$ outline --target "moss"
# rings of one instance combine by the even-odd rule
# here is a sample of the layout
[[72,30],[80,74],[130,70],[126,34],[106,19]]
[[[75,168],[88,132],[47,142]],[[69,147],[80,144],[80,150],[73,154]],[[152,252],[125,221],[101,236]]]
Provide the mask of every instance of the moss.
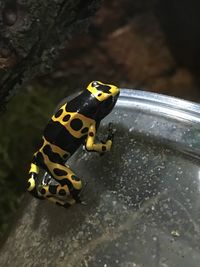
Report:
[[0,119],[0,123],[2,127],[0,127],[0,207],[0,232],[4,233],[8,226],[8,223],[13,213],[17,208],[20,201],[21,197],[26,190],[26,180],[28,173],[29,165],[36,145],[39,141],[44,127],[49,117],[59,102],[64,97],[66,90],[64,89],[52,89],[42,88],[38,86],[28,86],[15,97],[14,100],[10,102],[5,113]]

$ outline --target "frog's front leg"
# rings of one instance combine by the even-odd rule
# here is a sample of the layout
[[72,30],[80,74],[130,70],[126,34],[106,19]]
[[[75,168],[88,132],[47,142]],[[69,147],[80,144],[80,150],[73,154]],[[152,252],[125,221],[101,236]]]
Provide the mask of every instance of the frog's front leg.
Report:
[[85,146],[88,151],[93,151],[101,153],[103,153],[111,150],[113,135],[112,131],[111,130],[111,125],[109,125],[109,131],[107,139],[108,140],[104,143],[97,143],[96,145],[95,140],[96,132],[96,128],[94,124],[92,124],[89,128]]

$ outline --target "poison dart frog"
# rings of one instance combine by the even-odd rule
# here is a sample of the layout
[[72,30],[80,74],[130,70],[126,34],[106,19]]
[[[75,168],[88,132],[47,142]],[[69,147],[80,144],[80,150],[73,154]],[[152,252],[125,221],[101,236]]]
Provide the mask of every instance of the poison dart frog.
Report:
[[[103,153],[110,151],[113,139],[113,131],[110,127],[106,141],[101,143],[95,143],[96,132],[102,119],[110,113],[115,105],[120,92],[119,88],[113,85],[103,83],[99,81],[94,81],[89,84],[85,90],[69,102],[63,104],[51,118],[44,130],[42,138],[42,143],[34,155],[31,164],[28,181],[28,191],[35,197],[41,199],[48,199],[48,200],[64,207],[68,207],[78,202],[80,203],[80,193],[82,189],[82,181],[70,168],[66,163],[66,162],[81,145],[85,145],[86,151],[93,151]],[[39,174],[40,168],[47,172],[54,179],[56,183],[39,184]]]

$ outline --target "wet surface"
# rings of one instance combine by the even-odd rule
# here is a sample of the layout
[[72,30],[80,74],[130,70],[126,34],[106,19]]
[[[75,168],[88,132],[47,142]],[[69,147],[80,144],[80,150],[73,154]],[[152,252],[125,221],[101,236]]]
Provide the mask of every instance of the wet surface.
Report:
[[[199,266],[200,254],[200,190],[199,136],[200,124],[191,110],[177,116],[166,115],[167,109],[171,110],[168,105],[164,113],[155,111],[158,103],[145,108],[133,99],[127,103],[122,95],[115,109],[103,122],[98,135],[101,141],[106,135],[108,122],[112,121],[116,132],[112,152],[101,156],[95,153],[89,153],[80,149],[68,163],[72,168],[86,183],[82,197],[86,205],[77,205],[67,210],[53,205],[44,201],[37,201],[28,196],[24,199],[29,202],[21,212],[15,227],[1,251],[0,258],[0,266],[7,266],[23,266],[79,266],[90,267],[94,266],[147,267],[168,266],[172,267]],[[192,115],[192,119],[184,115],[188,119],[183,119],[182,114]]]

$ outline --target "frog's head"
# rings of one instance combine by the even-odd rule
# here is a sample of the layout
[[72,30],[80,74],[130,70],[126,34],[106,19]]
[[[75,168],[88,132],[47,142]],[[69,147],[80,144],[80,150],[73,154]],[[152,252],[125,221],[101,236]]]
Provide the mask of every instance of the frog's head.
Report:
[[109,84],[105,84],[99,81],[93,81],[88,85],[87,89],[98,101],[98,108],[97,106],[98,112],[98,118],[101,119],[105,117],[105,116],[109,114],[115,105],[119,95],[120,90],[119,89],[119,88],[113,85]]

